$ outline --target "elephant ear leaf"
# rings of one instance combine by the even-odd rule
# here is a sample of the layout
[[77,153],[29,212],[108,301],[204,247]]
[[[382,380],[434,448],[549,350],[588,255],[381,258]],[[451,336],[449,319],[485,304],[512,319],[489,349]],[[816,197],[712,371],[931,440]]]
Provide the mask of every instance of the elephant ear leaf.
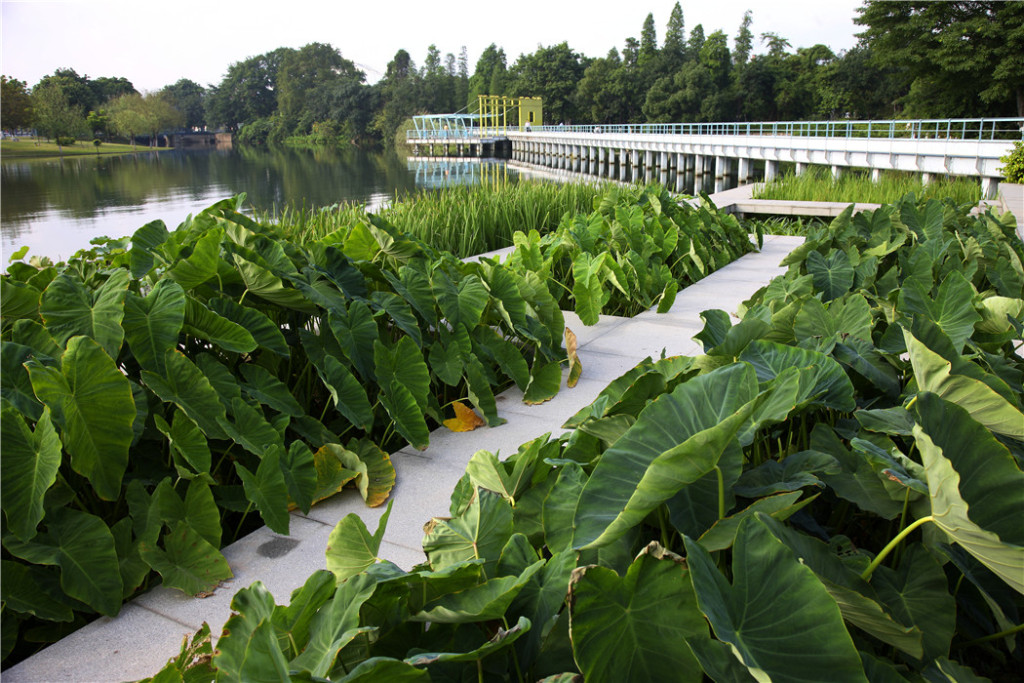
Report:
[[792,551],[773,535],[765,521],[756,515],[742,521],[738,530],[733,555],[733,581],[731,585],[718,570],[708,552],[697,542],[684,537],[690,571],[698,605],[711,624],[717,638],[731,646],[732,654],[759,680],[820,681],[823,670],[828,670],[829,681],[867,681],[858,653],[846,628],[839,607],[812,570],[799,561]]
[[58,275],[44,291],[41,299],[40,310],[48,332],[60,343],[64,345],[72,336],[83,335],[93,338],[112,358],[116,358],[124,337],[122,325],[125,298],[130,278],[127,271],[118,270],[92,292],[80,281],[66,274]]
[[136,359],[143,368],[161,374],[165,372],[165,357],[168,351],[175,348],[183,325],[186,304],[184,290],[172,279],[163,279],[156,284],[145,298],[129,291],[125,303],[124,327],[127,340]]
[[33,432],[17,410],[4,400],[0,425],[2,429],[3,458],[0,462],[0,503],[7,518],[11,531],[22,540],[28,540],[35,536],[37,526],[44,516],[43,498],[46,491],[54,484],[61,461],[61,443],[50,417],[50,408],[45,408]]
[[918,424],[913,431],[925,467],[931,499],[932,519],[949,537],[1019,592],[1024,594],[1024,527],[1019,523],[1024,517],[1024,476],[1009,450],[962,408],[926,391],[919,395],[914,408]]
[[573,571],[570,586],[570,633],[574,656],[586,681],[653,681],[660,680],[701,681],[701,666],[683,643],[685,638],[707,636],[707,625],[697,606],[692,584],[682,559],[652,543],[636,558],[622,578],[611,569],[598,566],[582,567]]
[[136,408],[129,381],[98,343],[85,336],[77,336],[70,340],[61,362],[61,369],[42,365],[34,361],[27,364],[35,393],[51,411],[54,421],[60,429],[62,442],[70,455],[72,468],[90,480],[97,494],[105,500],[116,500],[120,494],[121,481],[128,464],[128,451],[134,435],[132,426],[135,418]]
[[811,251],[808,255],[806,262],[807,271],[812,277],[815,289],[823,293],[824,301],[828,302],[841,296],[850,290],[854,283],[855,271],[846,253],[840,250],[833,250],[827,257],[816,251]]

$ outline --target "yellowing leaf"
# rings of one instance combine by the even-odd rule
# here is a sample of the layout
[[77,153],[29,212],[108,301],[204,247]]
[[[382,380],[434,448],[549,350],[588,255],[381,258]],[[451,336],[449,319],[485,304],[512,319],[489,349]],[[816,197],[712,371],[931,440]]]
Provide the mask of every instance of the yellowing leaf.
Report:
[[569,363],[569,375],[567,381],[567,386],[572,389],[577,383],[582,373],[582,365],[577,354],[577,336],[566,326],[564,333],[565,342]]
[[468,432],[486,424],[484,420],[476,414],[474,410],[466,406],[459,401],[454,401],[452,405],[455,411],[455,417],[443,421],[444,425],[454,432]]

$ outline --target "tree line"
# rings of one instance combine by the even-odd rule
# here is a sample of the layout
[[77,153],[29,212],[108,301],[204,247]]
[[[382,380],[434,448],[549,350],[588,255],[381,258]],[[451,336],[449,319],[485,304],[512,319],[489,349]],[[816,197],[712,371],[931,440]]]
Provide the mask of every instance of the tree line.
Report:
[[204,87],[185,78],[154,93],[139,94],[127,79],[81,77],[73,69],[60,69],[31,88],[16,79],[3,78],[3,128],[34,126],[49,136],[116,133],[132,139],[176,127],[227,129],[249,143],[268,144],[299,140],[314,144],[371,144],[392,139],[411,115],[475,110],[478,94],[543,97],[546,122],[593,123],[687,122],[1024,116],[1024,3],[978,2],[886,2],[867,0],[854,19],[863,29],[856,47],[838,54],[824,44],[795,48],[780,34],[755,32],[753,14],[748,10],[733,37],[718,29],[708,34],[700,23],[687,32],[682,7],[675,3],[660,39],[654,15],[649,13],[638,34],[598,59],[579,54],[565,42],[521,55],[513,63],[496,43],[484,50],[471,74],[467,49],[444,55],[432,44],[419,68],[405,49],[397,50],[379,83],[367,84],[365,73],[330,44],[312,43],[299,49],[281,48],[231,64],[221,82]]

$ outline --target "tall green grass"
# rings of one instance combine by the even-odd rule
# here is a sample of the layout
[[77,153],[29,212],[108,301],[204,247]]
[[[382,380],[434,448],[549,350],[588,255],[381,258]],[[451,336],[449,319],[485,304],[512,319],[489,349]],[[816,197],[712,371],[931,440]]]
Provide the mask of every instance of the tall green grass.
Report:
[[869,172],[855,171],[845,172],[837,181],[832,178],[827,168],[813,167],[801,175],[786,174],[767,183],[754,193],[754,198],[795,201],[817,201],[875,203],[893,203],[910,192],[923,199],[952,197],[957,204],[977,204],[981,199],[980,185],[976,180],[965,178],[938,178],[925,185],[917,174],[898,172],[883,172],[879,182],[872,182]]
[[[564,213],[590,213],[594,207],[594,198],[601,193],[601,186],[580,183],[566,184],[521,182],[512,185],[486,186],[455,186],[441,191],[421,190],[406,196],[374,212],[402,231],[409,232],[433,246],[463,257],[511,246],[513,232],[535,230],[543,234],[555,229]],[[257,221],[278,224],[289,238],[302,242],[314,240],[367,219],[366,205],[347,203],[319,209],[311,209],[288,206],[279,212],[256,214]]]

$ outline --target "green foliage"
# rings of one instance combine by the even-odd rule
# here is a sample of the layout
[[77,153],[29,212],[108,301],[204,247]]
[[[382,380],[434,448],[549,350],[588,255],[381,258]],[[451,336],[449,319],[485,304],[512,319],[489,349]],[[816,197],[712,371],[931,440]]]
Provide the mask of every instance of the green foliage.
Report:
[[[791,269],[754,295],[736,324],[722,311],[705,311],[705,356],[644,361],[611,384],[566,424],[573,432],[528,442],[506,460],[477,452],[452,496],[451,517],[428,522],[424,562],[407,573],[377,556],[382,529],[371,536],[361,523],[343,520],[331,537],[337,577],[319,571],[281,607],[258,584],[237,593],[224,647],[196,675],[231,675],[244,652],[259,653],[268,670],[297,677],[429,676],[429,680],[574,680],[762,680],[868,680],[1011,679],[1021,664],[1021,612],[1024,608],[1024,540],[1020,532],[1023,445],[1021,309],[1009,306],[1004,328],[987,327],[980,315],[945,315],[953,299],[959,309],[979,309],[991,298],[1024,298],[1023,246],[1009,225],[988,213],[973,217],[953,204],[907,198],[873,212],[844,216],[810,232],[807,242],[785,259]],[[810,270],[837,261],[837,252],[853,270],[853,282],[824,296]],[[918,308],[898,295],[912,282],[937,306]],[[540,258],[535,244],[523,243],[527,260]],[[973,293],[965,302],[952,293],[967,285]],[[958,321],[974,320],[964,338]]]
[[[191,593],[206,591],[231,574],[219,546],[260,519],[279,533],[287,533],[290,508],[303,508],[353,485],[371,507],[385,503],[396,476],[387,454],[408,442],[424,448],[452,399],[467,399],[492,424],[499,423],[493,393],[513,381],[525,382],[528,365],[560,367],[563,320],[543,285],[496,264],[465,264],[372,217],[351,226],[347,234],[299,244],[239,213],[240,198],[215,204],[170,232],[160,221],[142,227],[128,240],[102,240],[65,263],[12,264],[2,279],[2,352],[4,561],[17,564],[18,585],[45,583],[63,621],[69,612],[116,614],[123,599],[158,580]],[[13,642],[56,612],[10,602],[5,613]],[[433,357],[452,357],[455,364],[435,374]],[[96,538],[70,534],[77,524]],[[454,322],[455,330],[436,324],[442,318]]]
[[1004,165],[1001,170],[1006,181],[1010,183],[1024,183],[1024,142],[1016,141],[1013,148],[1007,155],[1000,158]]
[[911,192],[924,199],[952,198],[958,204],[977,204],[981,198],[980,184],[975,179],[944,177],[937,178],[925,185],[917,175],[899,172],[884,172],[878,182],[872,181],[868,173],[855,171],[842,174],[838,180],[833,180],[827,168],[813,167],[799,176],[787,173],[768,182],[754,193],[756,199],[775,199],[791,201],[818,201],[872,203],[892,203]]
[[754,248],[746,232],[734,217],[721,213],[708,201],[698,208],[676,202],[665,189],[653,186],[648,188],[610,188],[594,201],[595,210],[589,215],[565,215],[556,230],[542,237],[535,231],[515,233],[512,238],[517,247],[506,263],[520,273],[533,272],[546,281],[551,294],[562,309],[574,309],[585,325],[597,324],[599,314],[632,315],[663,303],[670,305],[678,287],[694,282]]

